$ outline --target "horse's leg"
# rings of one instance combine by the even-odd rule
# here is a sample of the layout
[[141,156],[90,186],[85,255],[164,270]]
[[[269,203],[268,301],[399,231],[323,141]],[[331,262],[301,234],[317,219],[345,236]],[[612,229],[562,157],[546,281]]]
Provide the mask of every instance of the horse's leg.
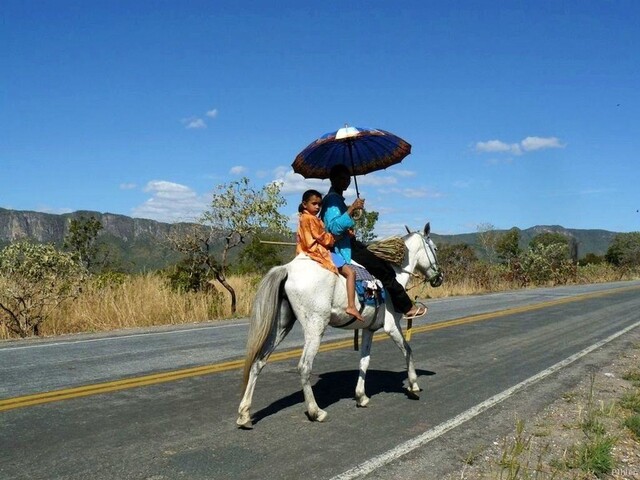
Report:
[[248,381],[241,401],[238,410],[238,417],[236,422],[239,427],[246,428],[251,428],[252,424],[250,412],[252,399],[258,375],[266,364],[266,359],[258,358],[253,363],[251,367]]
[[399,325],[399,321],[392,316],[388,314],[385,320],[384,331],[391,337],[403,354],[405,358],[407,366],[408,382],[408,391],[413,395],[417,397],[418,392],[420,392],[420,388],[417,381],[417,375],[415,369],[411,347],[405,339],[402,333]]
[[373,336],[373,331],[366,329],[362,330],[362,344],[360,350],[361,351],[359,367],[359,375],[356,387],[355,396],[357,407],[366,407],[370,400],[365,391],[365,384],[366,374],[369,366],[371,349]]
[[314,359],[318,352],[323,332],[309,332],[305,328],[305,343],[302,355],[298,365],[298,369],[300,374],[302,387],[307,409],[307,413],[310,419],[321,422],[325,420],[327,413],[323,410],[319,408],[316,402],[310,382],[310,378]]
[[280,311],[277,330],[275,335],[265,343],[259,355],[254,361],[251,366],[247,383],[238,411],[237,425],[243,428],[250,428],[252,424],[250,413],[250,409],[253,395],[258,376],[266,364],[270,355],[287,335],[293,326],[296,320],[287,301],[283,301],[280,305]]

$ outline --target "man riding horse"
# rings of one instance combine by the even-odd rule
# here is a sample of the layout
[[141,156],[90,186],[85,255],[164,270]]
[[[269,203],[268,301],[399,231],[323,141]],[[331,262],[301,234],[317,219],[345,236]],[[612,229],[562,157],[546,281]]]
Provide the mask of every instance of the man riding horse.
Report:
[[364,208],[364,199],[358,198],[348,208],[342,193],[350,186],[351,176],[347,166],[339,164],[332,167],[330,174],[331,188],[324,198],[320,216],[324,223],[326,230],[336,236],[343,236],[334,244],[335,252],[341,255],[347,264],[351,264],[353,260],[366,269],[381,282],[391,298],[395,310],[404,314],[406,319],[418,318],[426,313],[426,307],[414,305],[403,286],[396,279],[396,273],[391,265],[368,250],[364,244],[354,238],[343,234],[349,229],[354,227],[355,223],[349,212]]

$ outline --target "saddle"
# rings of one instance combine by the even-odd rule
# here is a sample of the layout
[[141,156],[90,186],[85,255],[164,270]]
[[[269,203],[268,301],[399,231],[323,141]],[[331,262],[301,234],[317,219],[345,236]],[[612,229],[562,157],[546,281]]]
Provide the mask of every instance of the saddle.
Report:
[[354,271],[356,275],[356,293],[360,302],[362,305],[361,312],[365,305],[377,307],[385,302],[385,291],[381,282],[362,266],[353,262],[349,265]]

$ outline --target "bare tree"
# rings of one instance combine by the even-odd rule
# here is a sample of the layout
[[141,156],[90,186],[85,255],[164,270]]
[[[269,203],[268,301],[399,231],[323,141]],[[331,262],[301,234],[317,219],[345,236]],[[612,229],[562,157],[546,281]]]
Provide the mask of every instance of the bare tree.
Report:
[[277,210],[286,203],[280,192],[281,185],[277,183],[270,183],[257,190],[252,187],[248,178],[244,177],[241,180],[219,185],[213,195],[209,210],[202,215],[200,223],[209,228],[207,240],[200,239],[206,246],[208,251],[211,242],[221,238],[223,245],[222,250],[219,254],[219,260],[211,264],[211,271],[215,278],[231,294],[231,310],[234,314],[236,310],[236,293],[232,286],[227,282],[226,275],[228,267],[228,256],[230,250],[244,243],[247,237],[265,231],[284,234],[291,234],[287,224],[288,218]]
[[477,225],[478,238],[481,246],[489,263],[495,263],[497,258],[496,249],[499,237],[499,233],[495,229],[494,225],[490,223],[483,223]]

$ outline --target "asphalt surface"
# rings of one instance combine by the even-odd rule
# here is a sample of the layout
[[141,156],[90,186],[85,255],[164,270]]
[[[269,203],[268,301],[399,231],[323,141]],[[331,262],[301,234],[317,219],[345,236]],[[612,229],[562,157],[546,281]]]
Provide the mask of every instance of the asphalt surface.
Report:
[[[404,393],[404,359],[390,340],[374,343],[366,389],[372,401],[368,408],[358,410],[352,397],[357,377],[358,354],[347,348],[320,353],[314,365],[314,389],[319,405],[328,412],[328,422],[312,423],[305,417],[295,357],[270,363],[260,377],[254,398],[254,430],[244,432],[234,426],[240,394],[240,371],[232,362],[241,359],[246,337],[247,321],[218,322],[179,328],[130,331],[106,335],[83,335],[45,340],[5,342],[0,348],[0,402],[15,399],[19,408],[0,410],[0,478],[124,479],[223,478],[352,478],[358,474],[376,478],[405,478],[407,464],[424,479],[439,478],[454,467],[452,459],[490,427],[514,420],[506,414],[518,400],[536,408],[559,392],[589,363],[605,360],[608,353],[625,347],[637,328],[530,386],[520,389],[487,410],[453,427],[449,432],[396,456],[389,454],[491,398],[640,321],[640,281],[530,290],[430,301],[428,318],[416,321],[412,344],[423,391],[419,400],[412,400]],[[113,382],[133,378],[132,387],[106,393],[78,396],[77,387]],[[68,398],[28,406],[19,402],[27,395],[68,389]],[[191,374],[177,381],[168,377],[172,372],[196,369],[203,365],[228,365],[205,375]],[[297,326],[278,352],[301,346],[301,331]],[[136,384],[135,379],[164,372],[168,376],[160,383]],[[331,329],[325,342],[351,338],[351,333]],[[467,323],[452,325],[451,320],[467,318]],[[373,471],[358,467],[375,464]]]

